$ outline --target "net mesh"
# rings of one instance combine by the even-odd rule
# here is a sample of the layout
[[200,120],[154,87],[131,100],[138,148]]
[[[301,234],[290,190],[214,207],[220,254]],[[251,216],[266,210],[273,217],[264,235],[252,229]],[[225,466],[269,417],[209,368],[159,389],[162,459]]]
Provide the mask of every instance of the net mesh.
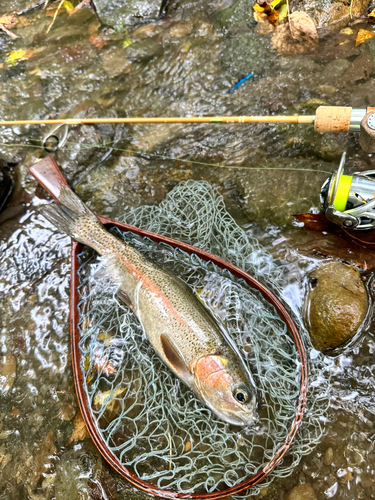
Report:
[[[237,345],[256,382],[260,398],[260,420],[256,427],[250,429],[232,426],[220,420],[204,407],[190,390],[165,367],[146,339],[137,317],[117,297],[117,289],[102,273],[103,263],[91,249],[85,249],[80,255],[79,320],[81,365],[92,414],[103,439],[122,464],[131,469],[142,479],[149,481],[161,488],[180,492],[203,493],[234,486],[259,471],[274,455],[287,436],[295,414],[299,393],[299,363],[295,345],[273,307],[256,291],[230,273],[183,251],[114,229],[115,233],[153,260],[174,273],[188,283],[200,299],[225,326]],[[124,222],[167,236],[184,241],[227,259],[262,281],[280,295],[283,284],[283,275],[270,256],[255,240],[248,237],[227,212],[222,198],[207,182],[187,181],[174,188],[159,206],[147,206],[132,210],[124,216]],[[315,352],[309,359],[309,381],[308,404],[304,420],[288,454],[259,487],[254,487],[246,494],[256,494],[276,476],[288,476],[304,455],[312,451],[321,438],[328,405],[328,378],[323,376],[324,358]],[[311,347],[301,321],[297,316],[296,321],[308,352]]]

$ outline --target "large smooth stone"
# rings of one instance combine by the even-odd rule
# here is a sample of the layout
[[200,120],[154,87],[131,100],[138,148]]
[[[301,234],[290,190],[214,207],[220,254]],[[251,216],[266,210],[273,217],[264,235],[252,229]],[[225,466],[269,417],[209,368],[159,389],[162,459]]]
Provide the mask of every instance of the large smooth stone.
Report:
[[157,18],[160,14],[163,4],[163,0],[94,0],[95,9],[101,22],[106,25],[116,28],[120,28],[124,26],[130,26],[141,22],[145,22]]
[[312,282],[312,289],[307,293],[305,308],[305,317],[308,330],[313,344],[316,349],[324,351],[336,348],[350,339],[357,333],[365,318],[368,307],[368,298],[366,289],[360,277],[360,273],[355,267],[332,261],[323,264],[310,274]]

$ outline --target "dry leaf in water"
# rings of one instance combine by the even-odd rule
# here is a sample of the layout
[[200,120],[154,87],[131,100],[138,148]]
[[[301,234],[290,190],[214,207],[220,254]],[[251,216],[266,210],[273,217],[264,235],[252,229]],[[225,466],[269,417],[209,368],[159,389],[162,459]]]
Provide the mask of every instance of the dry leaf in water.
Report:
[[107,45],[108,42],[104,40],[99,36],[92,36],[89,38],[89,42],[100,50],[106,45]]
[[374,32],[362,29],[359,29],[356,39],[355,47],[356,46],[358,46],[365,42],[367,40],[375,37],[375,33]]
[[58,7],[52,6],[47,9],[46,14],[47,17],[54,17],[61,14],[66,12],[69,13],[74,10],[74,8],[70,1],[64,0]]
[[35,52],[34,50],[27,50],[21,49],[19,50],[15,50],[7,54],[7,56],[5,60],[5,63],[9,66],[14,66],[18,61],[25,60],[29,59]]
[[67,447],[70,443],[83,440],[89,437],[89,435],[87,429],[80,411],[78,411],[74,419],[74,429],[72,434],[65,444]]
[[272,45],[280,54],[293,55],[310,51],[317,47],[319,39],[317,30],[314,22],[310,16],[303,12],[299,11],[294,11],[289,17],[289,21],[278,26],[275,31],[272,38]]
[[286,17],[288,9],[287,4],[284,0],[258,0],[256,4],[253,6],[254,14],[254,18],[258,23],[263,24],[269,25],[273,29],[282,20]]
[[104,404],[106,404],[106,410],[110,412],[113,410],[116,403],[116,399],[120,398],[123,393],[124,393],[126,389],[122,387],[118,387],[114,392],[111,390],[103,392],[100,392],[96,394],[93,400],[93,405],[100,407]]
[[319,231],[331,231],[333,232],[338,230],[338,228],[335,224],[328,220],[324,214],[318,214],[305,213],[301,214],[295,214],[293,215],[298,221],[304,223],[304,228],[308,230]]
[[14,12],[9,14],[1,16],[0,17],[0,29],[4,31],[6,33],[13,39],[15,39],[19,37],[12,32],[8,30],[16,25],[17,14],[18,13]]

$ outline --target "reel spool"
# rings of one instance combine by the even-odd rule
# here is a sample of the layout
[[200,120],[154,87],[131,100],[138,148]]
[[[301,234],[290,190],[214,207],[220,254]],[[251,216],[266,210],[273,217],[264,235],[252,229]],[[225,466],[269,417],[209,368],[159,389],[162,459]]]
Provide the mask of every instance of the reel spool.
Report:
[[375,228],[375,170],[360,172],[356,172],[352,175],[344,175],[344,166],[346,158],[346,153],[344,152],[341,159],[338,171],[325,181],[321,189],[320,200],[327,219],[346,229],[367,230]]

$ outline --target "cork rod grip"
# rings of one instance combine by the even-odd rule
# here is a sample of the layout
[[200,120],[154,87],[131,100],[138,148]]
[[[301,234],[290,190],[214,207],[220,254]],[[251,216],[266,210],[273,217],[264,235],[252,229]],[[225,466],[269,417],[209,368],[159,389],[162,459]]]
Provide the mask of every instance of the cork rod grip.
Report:
[[352,111],[352,107],[326,106],[321,106],[316,110],[315,125],[315,131],[321,134],[326,133],[345,133],[349,132],[350,123]]

